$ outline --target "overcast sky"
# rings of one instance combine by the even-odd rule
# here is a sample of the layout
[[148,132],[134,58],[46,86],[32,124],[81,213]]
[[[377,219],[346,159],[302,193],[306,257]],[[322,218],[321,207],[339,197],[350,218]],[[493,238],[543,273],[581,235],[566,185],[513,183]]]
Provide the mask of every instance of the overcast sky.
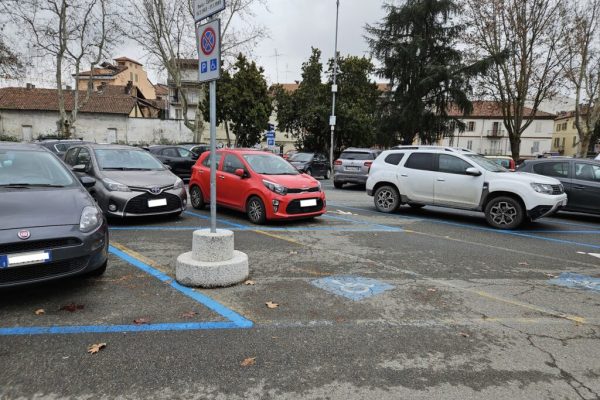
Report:
[[[300,79],[302,63],[308,59],[313,45],[322,51],[324,63],[333,56],[334,48],[336,5],[336,0],[268,0],[268,11],[261,6],[256,7],[256,22],[265,25],[269,32],[269,37],[261,41],[251,57],[265,69],[265,73],[268,83],[288,83]],[[375,0],[340,0],[338,46],[341,55],[368,55],[368,48],[363,37],[365,24],[374,24],[383,17],[382,5],[385,1]],[[116,49],[114,56],[127,56],[143,60],[143,53],[133,45],[126,43]],[[151,71],[151,80],[165,82],[165,77],[158,77]],[[280,55],[275,58],[275,51]]]

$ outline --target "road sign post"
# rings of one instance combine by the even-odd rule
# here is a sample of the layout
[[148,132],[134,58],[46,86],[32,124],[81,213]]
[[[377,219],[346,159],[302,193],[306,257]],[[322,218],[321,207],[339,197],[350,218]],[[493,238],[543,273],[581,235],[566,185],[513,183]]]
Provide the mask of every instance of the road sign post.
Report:
[[210,126],[210,152],[211,156],[210,161],[210,200],[211,222],[211,232],[216,232],[216,124],[216,80],[220,79],[221,69],[221,48],[220,19],[211,19],[208,23],[196,26],[196,32],[199,61],[198,67],[199,77],[199,83],[209,82]]

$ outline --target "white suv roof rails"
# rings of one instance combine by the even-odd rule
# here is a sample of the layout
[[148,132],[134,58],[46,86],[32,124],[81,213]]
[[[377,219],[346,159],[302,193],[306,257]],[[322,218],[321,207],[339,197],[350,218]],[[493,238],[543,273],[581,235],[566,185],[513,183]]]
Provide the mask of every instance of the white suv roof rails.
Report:
[[424,145],[399,145],[394,147],[391,149],[398,150],[436,150],[452,152],[457,153],[474,153],[473,151],[468,149],[442,146]]

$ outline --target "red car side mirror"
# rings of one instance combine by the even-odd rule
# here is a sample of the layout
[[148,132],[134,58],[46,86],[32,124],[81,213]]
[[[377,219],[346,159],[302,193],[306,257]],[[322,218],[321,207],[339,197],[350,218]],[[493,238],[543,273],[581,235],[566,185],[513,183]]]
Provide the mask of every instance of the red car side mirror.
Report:
[[242,169],[236,169],[234,173],[241,178],[244,178],[246,175],[245,171]]

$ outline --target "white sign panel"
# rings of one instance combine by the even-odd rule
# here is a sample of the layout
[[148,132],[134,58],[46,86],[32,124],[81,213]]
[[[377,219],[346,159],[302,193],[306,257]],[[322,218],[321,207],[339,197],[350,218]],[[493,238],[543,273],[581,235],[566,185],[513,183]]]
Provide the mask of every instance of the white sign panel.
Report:
[[196,29],[197,43],[199,58],[199,82],[206,82],[216,80],[220,78],[221,70],[221,48],[220,25],[220,19],[216,19],[206,24],[197,26]]
[[215,14],[225,9],[225,0],[194,0],[194,11],[195,21],[198,22]]

